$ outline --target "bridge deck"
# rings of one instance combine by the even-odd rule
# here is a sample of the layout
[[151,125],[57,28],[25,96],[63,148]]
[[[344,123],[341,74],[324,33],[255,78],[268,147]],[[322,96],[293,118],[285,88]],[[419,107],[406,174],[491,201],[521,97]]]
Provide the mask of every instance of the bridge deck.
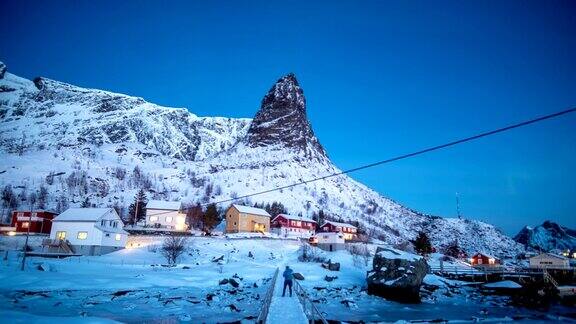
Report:
[[273,297],[270,306],[267,320],[266,323],[281,324],[285,323],[290,324],[305,324],[309,322],[294,291],[292,297],[289,296],[288,287],[286,293],[286,297],[282,297],[283,283],[283,278],[280,274],[277,279],[277,280]]

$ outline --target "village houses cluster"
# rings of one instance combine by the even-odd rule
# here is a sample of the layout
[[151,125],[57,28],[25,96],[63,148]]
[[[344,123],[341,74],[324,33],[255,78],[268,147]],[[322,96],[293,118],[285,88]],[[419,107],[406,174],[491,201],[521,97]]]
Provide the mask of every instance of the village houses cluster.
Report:
[[[1,228],[10,235],[24,234],[47,235],[42,244],[42,254],[85,255],[100,255],[126,248],[129,237],[127,230],[134,230],[134,227],[128,228],[113,208],[70,208],[60,214],[49,211],[13,211],[10,227]],[[288,238],[305,240],[309,243],[327,251],[343,250],[347,242],[355,240],[358,234],[358,228],[350,224],[326,220],[321,226],[311,218],[281,213],[276,215],[271,215],[262,208],[233,204],[226,210],[223,221],[225,234],[246,233],[253,233],[265,236],[270,234],[279,238]],[[152,200],[146,204],[144,219],[139,229],[149,234],[172,232],[189,232],[186,215],[181,202]],[[576,252],[572,251],[568,256],[550,253],[529,254],[529,268],[542,269],[567,269],[571,267],[570,258],[576,258]],[[474,267],[487,269],[501,267],[501,260],[494,256],[479,252],[472,255],[467,261]]]
[[[102,255],[126,247],[130,230],[134,230],[134,227],[127,228],[114,208],[70,208],[60,214],[45,210],[31,211],[18,210],[12,212],[12,221],[9,228],[3,228],[9,235],[30,234],[47,236],[42,243],[42,254],[52,254]],[[350,224],[328,221],[319,226],[315,220],[306,217],[285,214],[271,215],[262,208],[233,204],[227,209],[223,221],[225,226],[223,231],[227,234],[242,233],[258,233],[264,235],[272,234],[277,237],[308,240],[312,244],[329,251],[334,251],[344,249],[346,241],[354,240],[357,235],[357,228]],[[152,200],[146,204],[144,220],[137,229],[148,234],[172,232],[189,232],[189,226],[186,222],[186,214],[180,202]]]

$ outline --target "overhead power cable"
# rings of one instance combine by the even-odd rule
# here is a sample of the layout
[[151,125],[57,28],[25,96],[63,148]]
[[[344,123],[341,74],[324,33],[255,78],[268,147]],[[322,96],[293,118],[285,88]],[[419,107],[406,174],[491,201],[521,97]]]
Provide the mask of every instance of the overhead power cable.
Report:
[[335,177],[346,174],[392,162],[439,150],[460,144],[472,141],[514,129],[537,123],[546,120],[576,112],[576,107],[546,115],[493,130],[485,132],[472,136],[443,144],[427,148],[414,152],[375,162],[324,176],[298,182],[287,185],[253,193],[233,198],[207,203],[201,204],[201,206],[206,206],[212,204],[218,204],[236,201],[251,197],[285,189],[314,182],[325,179]]

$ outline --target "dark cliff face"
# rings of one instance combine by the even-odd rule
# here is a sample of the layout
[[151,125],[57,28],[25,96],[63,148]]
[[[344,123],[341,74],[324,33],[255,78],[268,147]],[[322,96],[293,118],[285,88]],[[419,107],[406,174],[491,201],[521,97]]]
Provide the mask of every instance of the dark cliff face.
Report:
[[260,108],[252,122],[247,135],[247,139],[248,145],[252,147],[277,145],[294,149],[305,153],[310,156],[319,156],[326,157],[326,153],[315,136],[307,117],[306,112],[306,102],[303,91],[298,82],[294,74],[288,74],[277,81],[264,97]]

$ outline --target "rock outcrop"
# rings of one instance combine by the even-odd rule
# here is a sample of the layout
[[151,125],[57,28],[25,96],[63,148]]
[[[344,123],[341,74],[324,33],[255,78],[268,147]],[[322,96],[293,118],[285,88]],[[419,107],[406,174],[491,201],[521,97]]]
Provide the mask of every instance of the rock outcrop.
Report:
[[6,65],[4,63],[0,61],[0,79],[4,79],[3,78],[7,69]]
[[534,249],[540,251],[544,251],[548,252],[556,250],[556,251],[569,250],[576,250],[576,231],[559,225],[550,221],[546,221],[541,225],[534,227],[525,226],[514,238],[514,240],[528,248]]
[[410,303],[416,303],[420,302],[420,288],[424,278],[428,272],[429,268],[423,257],[392,249],[378,247],[373,262],[373,269],[368,274],[367,280],[368,286],[368,293],[396,301]]
[[298,82],[294,74],[291,73],[279,79],[262,100],[261,107],[254,118],[248,131],[247,138],[248,145],[252,147],[261,146],[269,146],[276,145],[293,149],[304,152],[311,157],[326,157],[325,151],[314,134],[306,114],[306,102],[303,91]]

